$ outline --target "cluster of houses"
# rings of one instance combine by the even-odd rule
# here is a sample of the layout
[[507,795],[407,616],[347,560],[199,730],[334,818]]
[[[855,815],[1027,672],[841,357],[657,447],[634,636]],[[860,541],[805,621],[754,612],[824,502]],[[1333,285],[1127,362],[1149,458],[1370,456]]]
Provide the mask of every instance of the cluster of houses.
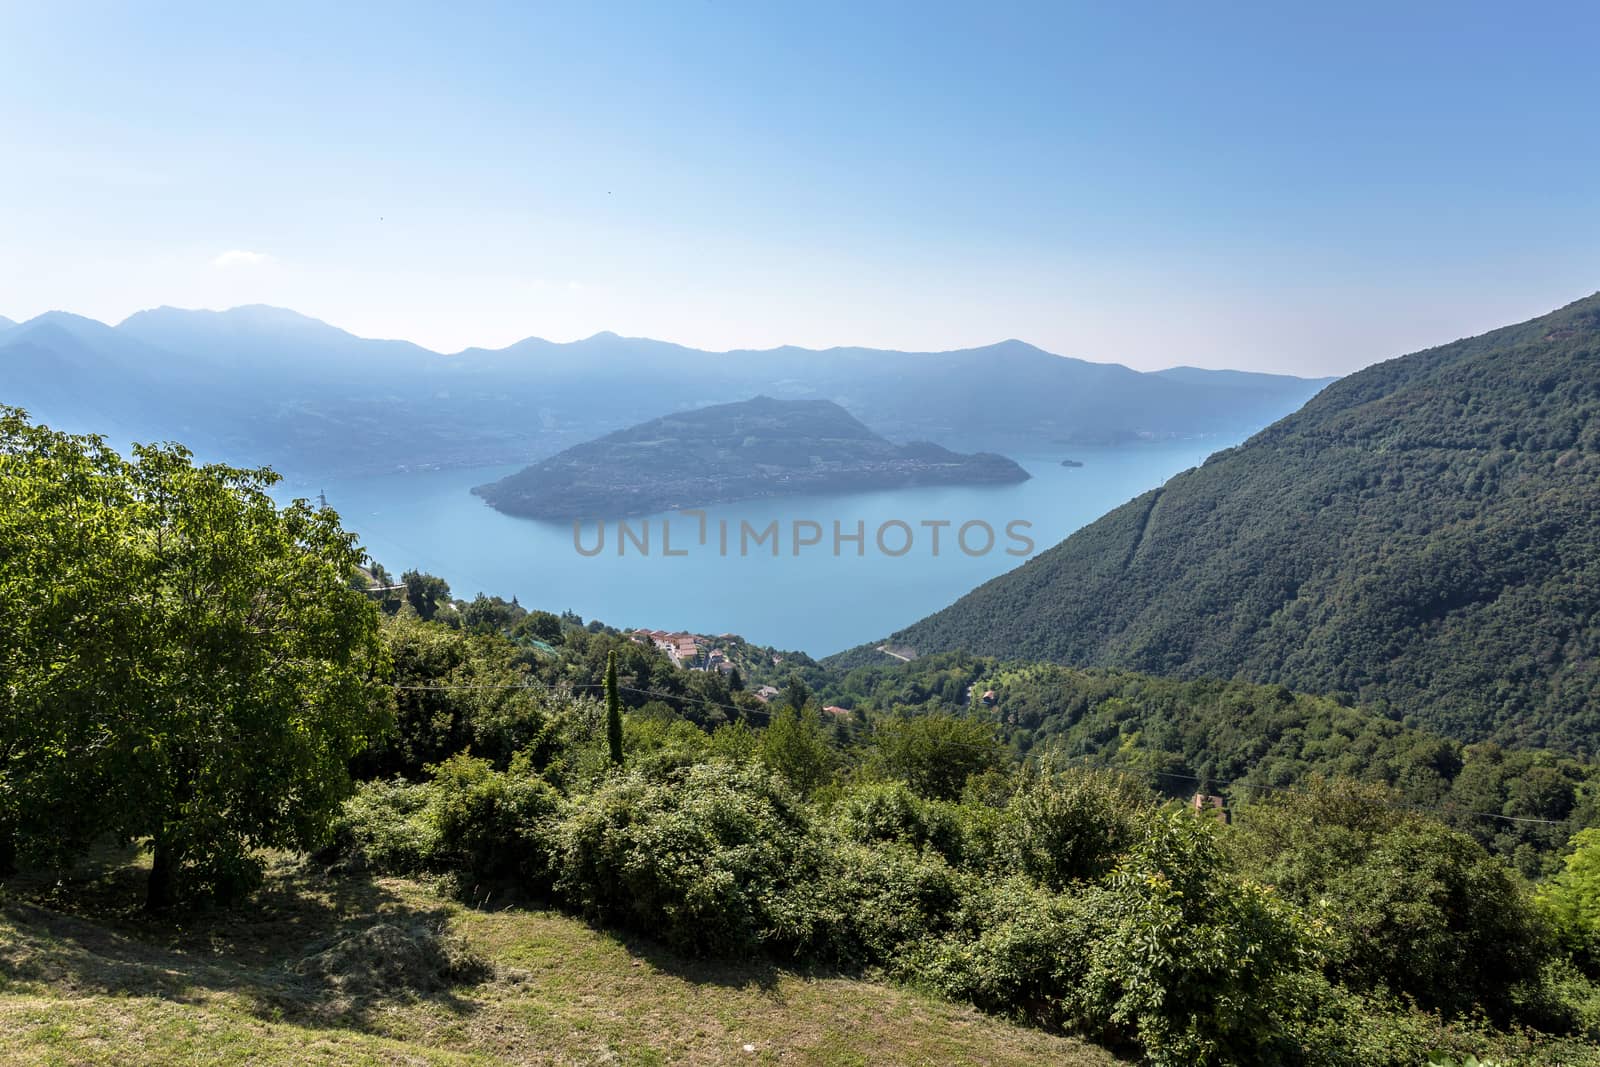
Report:
[[707,637],[690,633],[640,629],[633,631],[631,636],[637,641],[650,644],[665,653],[676,666],[691,670],[713,670],[725,673],[734,670],[734,664],[722,649],[714,646]]

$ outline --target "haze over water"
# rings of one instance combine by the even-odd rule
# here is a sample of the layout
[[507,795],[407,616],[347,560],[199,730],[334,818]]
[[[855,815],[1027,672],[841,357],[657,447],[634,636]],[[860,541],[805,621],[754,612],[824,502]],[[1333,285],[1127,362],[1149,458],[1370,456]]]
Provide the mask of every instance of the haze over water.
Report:
[[[481,591],[554,612],[570,610],[615,626],[739,634],[754,642],[821,656],[888,635],[1024,561],[1007,553],[1006,523],[1027,520],[1036,555],[1109,510],[1237,441],[1210,439],[1102,448],[1071,447],[1033,455],[1012,455],[1033,477],[1017,486],[918,489],[758,500],[706,509],[710,534],[706,547],[697,544],[698,519],[683,515],[650,516],[650,555],[639,555],[631,542],[619,557],[615,522],[607,523],[605,551],[586,558],[574,546],[572,525],[513,518],[490,509],[469,489],[518,470],[516,465],[445,471],[411,472],[320,484],[284,483],[277,495],[311,497],[322,491],[373,557],[397,574],[414,566],[447,579],[456,597],[469,598]],[[983,520],[996,530],[995,548],[983,556],[968,556],[956,546],[956,529],[969,520]],[[900,557],[885,556],[873,541],[879,526],[894,519],[908,524],[915,535],[911,549]],[[765,544],[739,556],[740,522],[762,529],[776,519],[782,538],[776,558]],[[790,533],[795,520],[815,521],[823,529],[822,543],[793,552]],[[862,523],[867,531],[864,556],[848,542],[835,557],[831,535],[836,520],[847,533]],[[935,558],[925,521],[948,521]],[[685,556],[661,555],[662,522],[671,522],[672,548]],[[721,519],[730,527],[729,553],[720,554],[716,532]],[[889,549],[898,551],[905,535],[894,528],[884,534]],[[582,526],[582,545],[594,548],[596,522]],[[981,548],[982,530],[974,527],[969,547]],[[1061,467],[1063,457],[1081,460],[1082,468]],[[632,519],[629,526],[638,531],[647,520]]]

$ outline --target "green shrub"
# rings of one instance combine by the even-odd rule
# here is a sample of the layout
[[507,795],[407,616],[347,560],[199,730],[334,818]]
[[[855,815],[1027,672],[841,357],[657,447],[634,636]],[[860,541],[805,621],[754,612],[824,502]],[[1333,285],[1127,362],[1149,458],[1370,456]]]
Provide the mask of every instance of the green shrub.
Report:
[[831,812],[834,827],[846,838],[860,843],[895,842],[917,849],[932,848],[953,866],[981,868],[993,863],[1004,820],[1001,812],[980,803],[960,803],[922,798],[901,782],[869,782],[848,787],[835,798]]
[[627,755],[627,765],[647,778],[661,778],[705,760],[710,749],[710,735],[695,724],[679,717],[668,707],[653,700],[640,710],[624,717],[623,748]]
[[838,761],[837,753],[829,743],[819,715],[814,709],[798,710],[794,707],[784,707],[777,712],[761,735],[758,750],[759,759],[773,771],[783,776],[792,788],[804,795],[809,794],[830,779]]
[[760,737],[744,720],[718,725],[712,733],[708,750],[709,758],[738,763],[756,760],[760,745]]
[[1066,898],[1041,887],[1028,878],[1015,877],[973,884],[954,920],[955,930],[939,941],[918,946],[905,956],[900,968],[903,977],[925,983],[946,996],[971,1003],[984,1010],[1055,1030],[1066,1025],[1072,1013],[1070,1001],[1084,974],[1089,933],[1081,911]]
[[515,644],[495,634],[475,634],[423,622],[404,615],[384,621],[381,634],[393,665],[395,686],[395,729],[376,743],[356,762],[360,776],[400,775],[420,779],[429,767],[465,750],[490,760],[496,769],[505,769],[516,752],[536,753],[540,767],[553,755],[562,721],[569,713],[570,700],[530,684]]
[[769,909],[782,889],[805,876],[808,824],[805,813],[782,781],[759,767],[712,763],[693,766],[654,781],[632,772],[614,776],[575,803],[560,828],[558,892],[591,917],[644,932],[685,953],[699,955],[747,951],[761,943],[771,926]]
[[1300,1014],[1299,982],[1317,966],[1316,933],[1292,907],[1275,899],[1271,891],[1232,876],[1216,843],[1212,824],[1180,809],[1155,811],[1117,867],[1101,881],[1078,883],[1076,895],[1063,895],[1021,876],[972,886],[948,936],[908,953],[902,972],[925,980],[944,994],[1043,1026],[1076,1030],[1112,1045],[1140,1049],[1147,1062],[1158,1065],[1275,1064],[1292,1059],[1291,1024]]
[[367,865],[384,872],[403,874],[428,870],[433,851],[435,834],[433,825],[422,816],[430,794],[429,787],[396,778],[362,783],[343,806],[333,825],[334,846],[337,852],[358,865]]
[[348,858],[385,872],[457,874],[474,882],[508,881],[537,894],[548,890],[552,881],[550,859],[561,798],[554,789],[527,768],[525,761],[513,760],[511,771],[497,773],[487,761],[460,755],[437,766],[430,782],[415,784],[398,779],[365,783],[346,803],[335,826],[335,844]]
[[953,800],[960,796],[968,778],[1002,766],[1006,751],[997,739],[994,725],[983,721],[936,713],[886,721],[879,728],[874,738],[878,764],[886,777],[904,780],[920,795]]
[[1519,1005],[1533,1005],[1550,945],[1546,928],[1518,876],[1467,835],[1396,807],[1393,798],[1381,787],[1335,782],[1314,784],[1303,794],[1289,794],[1239,808],[1235,837],[1246,866],[1327,923],[1333,934],[1329,947],[1329,977],[1357,991],[1390,992],[1413,997],[1423,1007],[1455,1016],[1480,1008],[1502,1022],[1520,1013]]
[[1097,878],[1110,870],[1116,859],[1139,839],[1141,826],[1154,812],[1153,796],[1145,786],[1115,771],[1072,770],[1034,775],[1017,791],[1008,808],[1009,853],[1016,867],[1048,887],[1061,890],[1073,882]]
[[1562,870],[1538,889],[1538,903],[1561,946],[1591,975],[1600,973],[1600,829],[1591,828],[1580,831],[1571,840],[1569,853],[1562,859]]
[[487,761],[460,754],[435,767],[422,817],[430,829],[429,865],[435,870],[460,871],[479,881],[512,881],[528,891],[545,893],[551,886],[551,850],[561,798],[552,787],[514,760],[511,772],[496,772]]
[[769,945],[796,956],[846,966],[891,964],[904,949],[946,931],[966,889],[965,881],[937,852],[893,844],[866,845],[842,840],[829,842],[812,857],[815,876],[789,884],[771,905]]
[[1283,1064],[1310,1067],[1417,1067],[1446,1039],[1441,1021],[1410,1006],[1377,997],[1355,994],[1329,981],[1323,974],[1309,970],[1293,978],[1288,985],[1298,1004],[1298,1013],[1280,1020],[1289,1047],[1284,1049]]
[[1195,1067],[1210,1064],[1274,1064],[1286,1058],[1284,1021],[1297,1015],[1295,977],[1319,963],[1319,932],[1268,888],[1233,877],[1215,840],[1215,823],[1171,806],[1148,820],[1142,838],[1106,879],[1072,900],[1089,931],[1087,962],[1082,984],[1071,996],[1075,1026],[1088,1032],[1137,1041],[1150,1064]]

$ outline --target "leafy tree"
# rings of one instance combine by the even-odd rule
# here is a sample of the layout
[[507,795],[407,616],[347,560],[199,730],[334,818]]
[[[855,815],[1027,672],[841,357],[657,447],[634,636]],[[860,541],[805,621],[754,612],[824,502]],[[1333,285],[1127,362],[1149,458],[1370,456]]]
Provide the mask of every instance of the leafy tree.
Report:
[[187,895],[237,896],[259,875],[252,848],[310,845],[349,788],[348,761],[388,722],[388,695],[376,685],[384,667],[374,606],[349,584],[363,556],[332,510],[297,502],[279,510],[265,491],[278,480],[271,471],[199,465],[179,446],[135,446],[130,462],[94,439],[55,433],[8,409],[0,414],[0,611],[7,620],[0,683],[8,704],[0,778],[0,822],[29,854],[70,858],[100,832],[149,839],[154,853],[148,902],[162,908]]
[[922,795],[947,799],[958,798],[969,776],[999,766],[1005,754],[990,723],[939,713],[888,721],[880,727],[875,740],[881,765],[889,775],[902,778]]
[[555,644],[561,640],[562,632],[562,622],[559,616],[547,611],[535,610],[530,612],[515,625],[514,636],[525,636]]
[[132,746],[117,744],[126,720],[116,705],[139,675],[140,604],[131,595],[141,565],[129,535],[136,501],[126,465],[100,438],[67,436],[30,423],[20,410],[0,409],[0,716],[0,870],[35,861],[65,862],[83,850],[123,806],[116,798],[122,774],[133,757]]
[[514,643],[499,635],[474,633],[420,620],[409,614],[384,620],[381,635],[393,666],[396,729],[374,742],[356,762],[355,769],[361,777],[400,775],[419,780],[427,767],[468,749],[503,771],[517,752],[525,750],[542,766],[561,710],[560,701],[535,682]]
[[489,597],[481,592],[461,610],[463,626],[476,632],[509,634],[513,627],[527,613],[514,601],[508,602],[499,597]]
[[1562,945],[1593,975],[1600,966],[1600,829],[1591,828],[1579,832],[1572,840],[1572,849],[1564,859],[1561,871],[1538,891],[1538,900]]
[[406,600],[419,617],[426,621],[433,619],[442,603],[449,603],[450,590],[448,585],[442,578],[413,569],[402,573],[401,580],[406,588]]
[[624,763],[622,714],[617,672],[616,654],[614,650],[608,654],[604,686],[607,712],[607,736],[610,762],[619,767]]
[[761,760],[772,770],[783,776],[797,792],[807,794],[828,780],[837,761],[836,755],[828,742],[818,715],[814,710],[803,712],[786,705],[778,711],[762,734],[759,752]]
[[797,672],[791,674],[781,697],[783,705],[793,709],[797,712],[804,711],[812,699],[812,693],[801,676]]

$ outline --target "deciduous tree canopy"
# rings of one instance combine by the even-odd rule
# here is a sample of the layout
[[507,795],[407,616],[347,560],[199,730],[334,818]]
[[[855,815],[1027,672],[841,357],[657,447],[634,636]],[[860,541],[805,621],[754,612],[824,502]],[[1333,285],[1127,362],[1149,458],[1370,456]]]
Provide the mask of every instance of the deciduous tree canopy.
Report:
[[266,492],[275,474],[195,463],[181,446],[137,446],[126,460],[96,438],[65,435],[28,422],[22,413],[0,408],[0,790],[0,838],[25,855],[67,859],[103,834],[150,838],[156,851],[150,902],[165,905],[182,893],[229,895],[250,884],[256,870],[248,849],[310,843],[348,788],[347,762],[390,721],[376,610],[350,583],[362,555],[333,512],[298,502],[279,509]]

